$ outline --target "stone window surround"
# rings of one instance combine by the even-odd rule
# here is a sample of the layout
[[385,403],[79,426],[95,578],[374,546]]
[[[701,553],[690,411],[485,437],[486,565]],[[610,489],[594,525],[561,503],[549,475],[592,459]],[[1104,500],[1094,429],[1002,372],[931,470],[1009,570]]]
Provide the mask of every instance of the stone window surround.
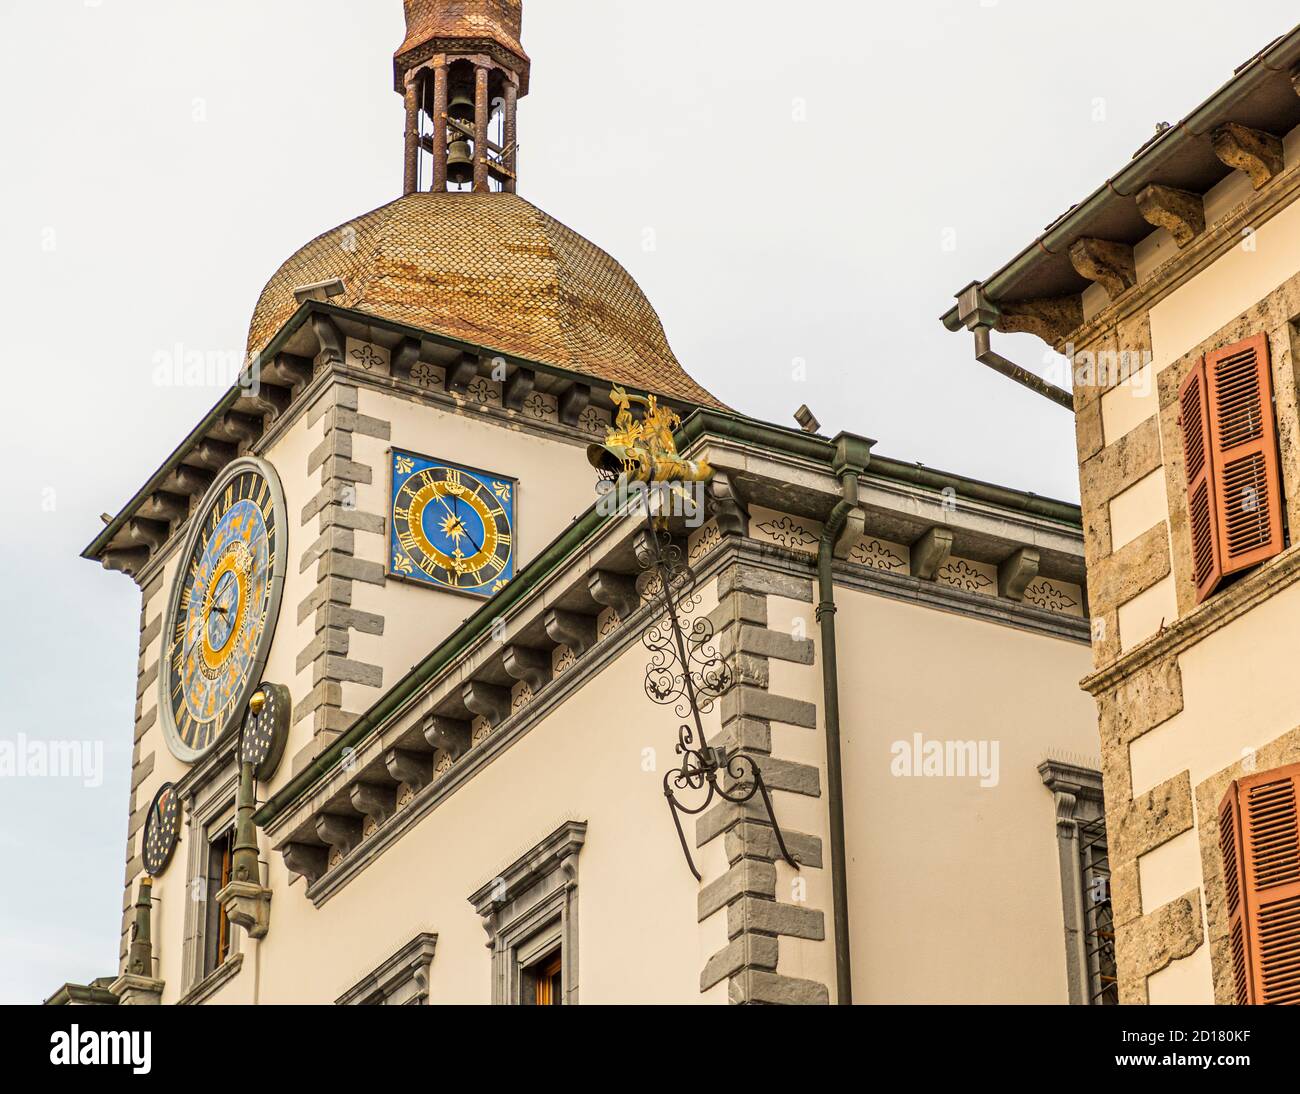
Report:
[[1079,823],[1106,819],[1101,772],[1072,763],[1048,758],[1037,768],[1045,785],[1054,795],[1065,940],[1065,952],[1069,1001],[1072,1006],[1089,1004],[1091,974],[1086,953],[1086,900],[1078,831]]
[[[1179,617],[1186,617],[1198,607],[1192,580],[1191,547],[1178,399],[1178,390],[1194,361],[1213,350],[1236,343],[1256,332],[1268,335],[1274,421],[1278,440],[1285,453],[1289,447],[1286,442],[1300,440],[1300,423],[1297,419],[1296,365],[1300,352],[1300,314],[1289,315],[1278,324],[1260,314],[1283,306],[1287,295],[1300,295],[1300,273],[1265,297],[1260,305],[1242,314],[1163,369],[1158,376],[1159,398],[1158,410],[1170,528],[1169,536]],[[1279,460],[1284,524],[1288,516],[1300,512],[1300,469],[1295,460]],[[1289,543],[1296,543],[1293,518]],[[1227,591],[1221,587],[1208,600],[1218,597]]]
[[1215,1004],[1235,1005],[1235,996],[1222,862],[1219,840],[1218,807],[1231,782],[1247,775],[1266,772],[1300,762],[1300,727],[1294,727],[1246,757],[1210,776],[1195,787],[1197,835],[1200,846],[1203,884],[1202,893],[1206,926],[1205,936],[1209,943]]
[[184,789],[186,836],[186,882],[183,892],[185,902],[183,955],[181,992],[186,998],[202,991],[207,981],[219,977],[240,955],[243,932],[232,923],[230,929],[230,950],[226,963],[204,976],[206,917],[207,903],[215,898],[215,892],[208,892],[204,901],[194,899],[195,887],[206,878],[208,853],[211,841],[217,834],[234,825],[237,776],[233,764],[210,768],[211,778],[204,783]]
[[492,954],[492,1004],[509,1005],[522,1003],[523,970],[558,946],[561,951],[562,1004],[578,1004],[578,858],[586,837],[587,822],[571,819],[565,821],[467,898],[483,921]]
[[427,1005],[432,966],[438,935],[431,932],[421,932],[335,1000],[337,1005]]

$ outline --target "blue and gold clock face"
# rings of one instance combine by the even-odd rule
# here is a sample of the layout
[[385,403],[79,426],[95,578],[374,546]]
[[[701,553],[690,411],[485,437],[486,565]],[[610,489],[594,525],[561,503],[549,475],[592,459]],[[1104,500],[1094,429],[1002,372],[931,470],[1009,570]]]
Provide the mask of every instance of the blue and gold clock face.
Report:
[[516,482],[512,479],[394,449],[393,455],[390,524],[390,571],[391,575],[476,596],[492,596],[514,577],[514,523]]
[[170,748],[178,758],[192,763],[207,753],[238,723],[264,663],[278,610],[283,583],[285,547],[282,492],[273,470],[261,461],[243,458],[227,466],[197,511],[172,592],[166,626],[168,639],[160,681],[160,716]]

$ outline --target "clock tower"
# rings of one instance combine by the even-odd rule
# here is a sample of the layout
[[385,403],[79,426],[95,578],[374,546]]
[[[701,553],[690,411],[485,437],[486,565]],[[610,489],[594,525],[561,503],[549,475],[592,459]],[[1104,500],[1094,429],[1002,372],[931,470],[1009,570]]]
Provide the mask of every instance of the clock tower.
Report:
[[[518,195],[518,102],[528,91],[530,61],[521,43],[520,0],[406,0],[407,34],[395,56],[396,85],[406,104],[402,196],[320,234],[288,258],[267,282],[252,314],[244,373],[83,553],[138,582],[143,598],[121,960],[125,960],[141,873],[152,874],[152,903],[163,924],[152,932],[168,999],[198,987],[228,955],[229,923],[217,903],[183,899],[191,885],[213,898],[230,884],[240,737],[260,747],[250,795],[262,802],[311,765],[428,652],[512,582],[595,498],[585,447],[606,434],[613,387],[650,394],[682,413],[717,402],[678,365],[656,313],[626,270],[602,250]],[[541,670],[524,659],[492,684],[467,690],[441,717],[444,765],[492,732]],[[401,783],[413,793],[420,775]]]

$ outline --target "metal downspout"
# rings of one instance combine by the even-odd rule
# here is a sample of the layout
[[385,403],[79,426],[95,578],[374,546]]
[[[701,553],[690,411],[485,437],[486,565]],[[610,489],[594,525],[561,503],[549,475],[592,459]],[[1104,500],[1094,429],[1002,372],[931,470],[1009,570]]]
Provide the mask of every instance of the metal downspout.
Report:
[[833,566],[835,549],[852,513],[858,509],[858,477],[869,461],[871,441],[842,433],[837,437],[834,467],[842,485],[842,498],[836,504],[824,526],[818,550],[818,600],[816,615],[820,630],[827,768],[837,1005],[852,1005],[852,988],[840,721],[837,662]]

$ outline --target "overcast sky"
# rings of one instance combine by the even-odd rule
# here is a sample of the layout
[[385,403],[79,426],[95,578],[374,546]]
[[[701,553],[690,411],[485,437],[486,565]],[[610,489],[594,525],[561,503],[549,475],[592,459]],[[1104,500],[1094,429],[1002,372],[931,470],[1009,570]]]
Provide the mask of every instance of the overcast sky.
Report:
[[[987,275],[1126,162],[1160,122],[1178,120],[1295,20],[1293,2],[1193,3],[1186,0],[920,0],[891,4],[822,0],[525,0],[524,42],[534,61],[532,92],[521,104],[521,194],[622,260],[657,307],[681,364],[728,405],[783,424],[806,401],[830,434],[846,428],[878,439],[877,452],[1040,493],[1078,499],[1071,415],[973,363],[968,335],[948,334],[937,321],[958,288]],[[153,377],[159,353],[241,353],[255,297],[281,261],[310,238],[400,193],[403,113],[392,87],[391,53],[404,37],[400,0],[0,0],[0,309],[6,401],[0,547],[0,741],[29,736],[103,744],[103,785],[53,778],[0,778],[0,1001],[39,1001],[63,982],[116,973],[140,601],[134,583],[77,558],[107,512],[117,512],[221,394],[217,388],[159,386]],[[997,347],[1026,366],[1043,368],[1042,344],[1020,335]]]

